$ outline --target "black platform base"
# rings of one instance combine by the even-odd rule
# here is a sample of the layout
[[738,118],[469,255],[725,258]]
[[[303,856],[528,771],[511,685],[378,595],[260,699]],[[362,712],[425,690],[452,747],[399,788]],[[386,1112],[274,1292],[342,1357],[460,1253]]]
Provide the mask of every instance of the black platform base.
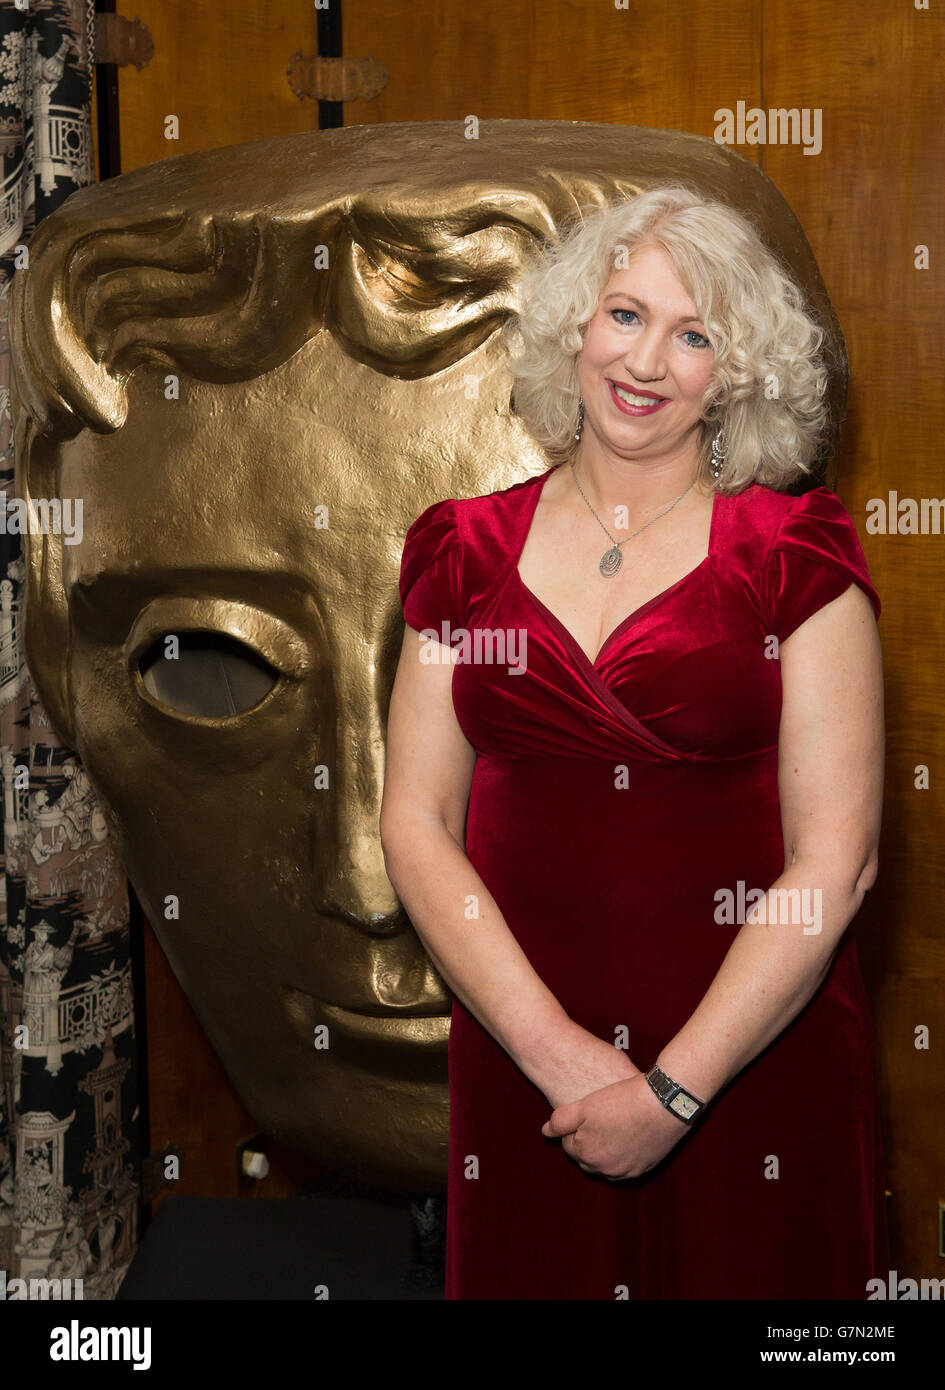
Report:
[[420,1263],[407,1202],[401,1207],[359,1198],[296,1197],[278,1200],[202,1198],[169,1195],[159,1206],[117,1295],[117,1300],[311,1300],[327,1297],[333,1300],[399,1300],[443,1298],[441,1272]]

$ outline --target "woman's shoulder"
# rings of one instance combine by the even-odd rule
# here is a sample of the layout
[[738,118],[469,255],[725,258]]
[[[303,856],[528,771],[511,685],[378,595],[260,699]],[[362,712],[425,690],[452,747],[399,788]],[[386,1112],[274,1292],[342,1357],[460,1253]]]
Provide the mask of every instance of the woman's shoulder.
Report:
[[538,474],[489,493],[467,497],[446,497],[428,504],[407,529],[402,551],[399,586],[406,619],[411,626],[436,626],[445,616],[454,622],[460,622],[472,594],[486,591],[506,572],[514,560],[532,489],[546,474]]
[[799,495],[776,490],[760,483],[754,483],[729,498],[734,533],[765,551],[803,547],[813,544],[823,547],[857,533],[852,517],[838,496],[825,486],[819,485]]
[[410,526],[404,542],[438,554],[449,548],[463,546],[489,551],[495,549],[498,542],[509,540],[510,523],[527,508],[532,491],[552,470],[547,470],[487,493],[464,497],[448,497],[429,504]]
[[784,640],[804,619],[855,581],[866,593],[878,618],[881,608],[879,597],[870,581],[867,563],[854,521],[837,495],[822,485],[797,496],[781,492],[756,483],[731,497],[730,558],[736,560],[729,570],[748,576],[767,616],[768,630]]
[[463,499],[463,505],[468,518],[484,517],[492,515],[503,515],[526,508],[534,493],[555,468],[551,467],[523,478],[519,478],[510,484],[482,494]]

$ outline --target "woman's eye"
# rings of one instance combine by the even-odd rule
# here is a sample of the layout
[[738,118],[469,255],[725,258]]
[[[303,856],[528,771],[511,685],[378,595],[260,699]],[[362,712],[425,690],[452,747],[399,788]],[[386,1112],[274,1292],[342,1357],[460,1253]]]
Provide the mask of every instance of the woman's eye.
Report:
[[248,645],[225,634],[209,631],[187,631],[161,634],[142,653],[138,665],[143,683],[148,693],[165,705],[181,713],[206,718],[223,718],[240,714],[260,703],[280,679],[280,672]]
[[[689,346],[696,348],[710,347],[709,341],[704,335],[700,334],[695,330],[687,330],[683,336],[687,341]],[[611,314],[621,326],[629,326],[627,320],[619,318],[620,315],[629,315],[633,318],[637,318],[636,311],[625,309],[611,310]],[[688,342],[692,338],[698,339],[698,342]]]

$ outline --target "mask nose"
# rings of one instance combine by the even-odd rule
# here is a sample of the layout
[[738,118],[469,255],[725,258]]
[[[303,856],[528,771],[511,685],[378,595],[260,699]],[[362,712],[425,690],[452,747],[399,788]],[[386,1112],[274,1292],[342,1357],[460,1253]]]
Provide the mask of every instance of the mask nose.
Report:
[[[376,682],[377,664],[370,654],[355,649],[342,658],[347,669],[334,681],[336,707],[331,750],[316,750],[313,769],[312,868],[319,886],[319,911],[343,920],[370,935],[392,935],[405,927],[403,911],[386,873],[379,826],[384,777],[384,734]],[[316,781],[317,765],[322,765],[321,777]]]

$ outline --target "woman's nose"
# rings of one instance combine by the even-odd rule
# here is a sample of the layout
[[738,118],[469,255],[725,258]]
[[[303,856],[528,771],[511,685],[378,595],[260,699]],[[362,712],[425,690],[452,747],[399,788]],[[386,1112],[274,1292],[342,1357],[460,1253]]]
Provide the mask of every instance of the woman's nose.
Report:
[[659,381],[665,376],[666,366],[660,335],[648,328],[628,348],[624,360],[628,373],[641,385],[654,381]]

